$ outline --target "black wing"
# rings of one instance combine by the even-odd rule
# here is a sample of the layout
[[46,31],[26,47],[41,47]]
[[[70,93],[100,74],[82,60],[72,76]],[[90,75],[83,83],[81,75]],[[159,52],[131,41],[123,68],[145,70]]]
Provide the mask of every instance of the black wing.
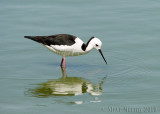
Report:
[[73,45],[75,42],[76,37],[72,35],[66,34],[55,34],[57,35],[45,36],[24,36],[24,37],[35,41],[43,44],[46,45],[50,46],[51,45]]

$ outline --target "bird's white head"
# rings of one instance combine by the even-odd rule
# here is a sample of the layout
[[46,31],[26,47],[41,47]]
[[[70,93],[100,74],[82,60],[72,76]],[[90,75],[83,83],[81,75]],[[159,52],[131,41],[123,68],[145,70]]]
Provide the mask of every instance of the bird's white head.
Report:
[[106,64],[107,64],[107,62],[103,55],[102,51],[101,50],[102,42],[99,40],[101,39],[99,39],[95,37],[94,37],[91,42],[91,44],[93,47],[93,48],[97,49],[100,53]]
[[94,48],[98,50],[101,49],[102,43],[100,40],[101,39],[95,38],[92,40],[92,44]]

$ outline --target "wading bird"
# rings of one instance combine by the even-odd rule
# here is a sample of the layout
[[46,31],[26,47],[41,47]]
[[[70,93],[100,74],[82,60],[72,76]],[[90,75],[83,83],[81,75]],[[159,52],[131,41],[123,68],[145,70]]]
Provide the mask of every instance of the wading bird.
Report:
[[70,56],[76,56],[83,55],[88,53],[93,49],[95,48],[96,49],[99,51],[106,64],[107,64],[107,62],[104,57],[101,50],[102,43],[99,39],[95,37],[91,37],[89,41],[85,44],[81,39],[75,36],[67,34],[54,34],[56,35],[44,36],[24,36],[24,37],[35,41],[42,44],[43,45],[53,52],[61,56],[62,56],[62,60],[60,66],[63,66],[64,70],[65,68],[65,57]]

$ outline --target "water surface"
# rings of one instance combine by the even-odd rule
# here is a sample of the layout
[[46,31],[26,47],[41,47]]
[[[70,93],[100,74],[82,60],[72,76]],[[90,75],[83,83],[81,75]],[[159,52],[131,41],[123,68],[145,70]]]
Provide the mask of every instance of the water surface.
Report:
[[[98,1],[94,0],[85,0],[78,1],[70,0],[66,1],[60,0],[38,0],[17,0],[11,1],[1,0],[0,9],[0,83],[0,113],[5,114],[20,114],[31,113],[48,114],[57,113],[61,114],[66,113],[70,114],[97,113],[107,114],[105,113],[117,114],[142,113],[159,114],[160,100],[159,82],[160,66],[160,54],[159,23],[160,17],[159,13],[160,9],[158,1],[144,0],[102,0]],[[94,36],[99,38],[103,41],[102,51],[107,60],[108,64],[106,65],[99,53],[95,50],[86,55],[75,57],[68,57],[66,60],[67,64],[66,73],[67,77],[63,80],[63,73],[59,66],[61,58],[39,44],[30,40],[22,38],[26,35],[49,35],[56,34],[59,33],[67,33],[75,35],[79,37],[86,43],[90,37]],[[137,108],[140,110],[129,110]],[[128,110],[124,109],[128,106]]]

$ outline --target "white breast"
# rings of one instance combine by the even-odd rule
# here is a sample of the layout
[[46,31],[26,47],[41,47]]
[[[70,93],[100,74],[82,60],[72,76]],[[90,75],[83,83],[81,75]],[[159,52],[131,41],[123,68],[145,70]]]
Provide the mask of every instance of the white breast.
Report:
[[88,52],[83,51],[81,47],[83,43],[83,41],[77,37],[75,40],[75,43],[74,44],[70,46],[66,45],[53,45],[47,46],[49,45],[43,45],[53,52],[64,57],[69,56],[75,56],[82,55],[88,53]]

